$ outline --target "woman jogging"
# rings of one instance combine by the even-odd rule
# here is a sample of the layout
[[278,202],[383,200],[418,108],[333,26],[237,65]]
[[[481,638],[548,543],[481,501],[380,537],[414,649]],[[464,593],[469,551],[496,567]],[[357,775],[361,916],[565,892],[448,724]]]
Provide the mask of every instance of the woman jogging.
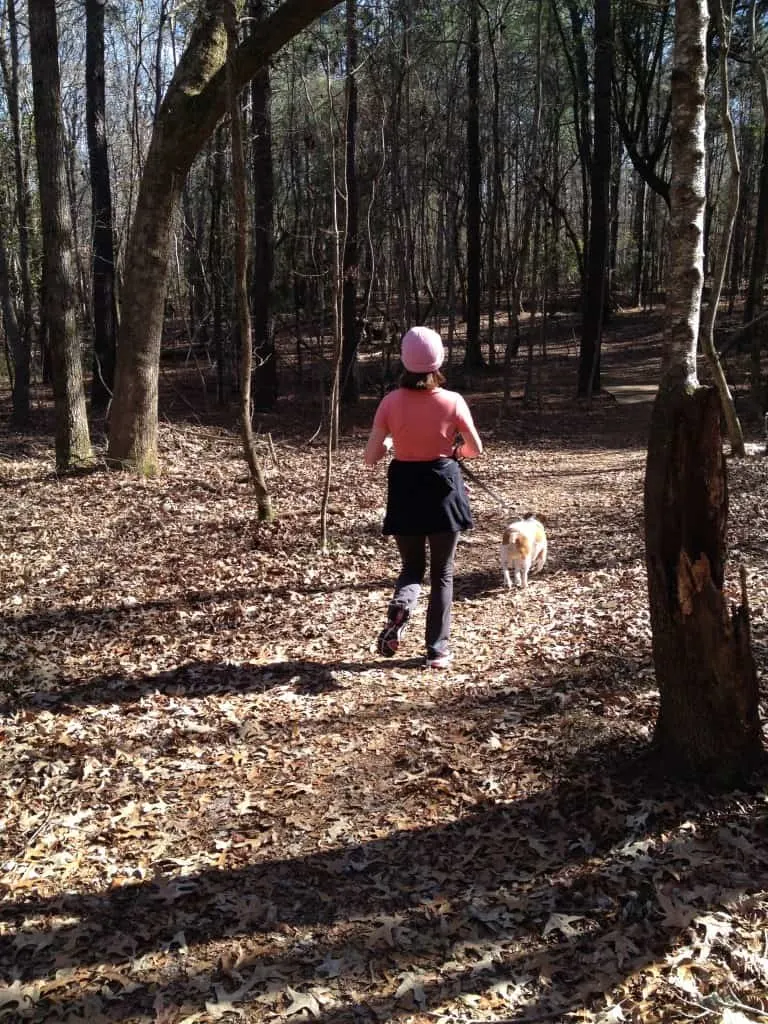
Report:
[[418,600],[426,569],[426,549],[429,545],[431,586],[426,621],[426,667],[448,669],[452,660],[448,644],[451,620],[454,558],[460,532],[472,527],[471,510],[457,459],[479,456],[483,447],[463,396],[442,387],[446,380],[440,372],[445,352],[439,334],[426,326],[410,328],[401,341],[401,360],[404,367],[399,387],[387,395],[378,406],[364,456],[366,464],[373,466],[390,450],[385,440],[389,438],[395,455],[388,468],[388,494],[382,534],[395,536],[402,563],[389,608],[386,626],[378,637],[377,651],[386,658],[394,655]]

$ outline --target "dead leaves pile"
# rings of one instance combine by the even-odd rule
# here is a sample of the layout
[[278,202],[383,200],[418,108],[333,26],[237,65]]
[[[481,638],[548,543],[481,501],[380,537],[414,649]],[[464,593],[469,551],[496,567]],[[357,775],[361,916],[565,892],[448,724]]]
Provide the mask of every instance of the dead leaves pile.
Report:
[[[768,853],[765,786],[712,799],[651,783],[642,763],[656,712],[641,533],[642,448],[583,433],[575,442],[519,441],[489,431],[483,477],[521,513],[532,508],[548,521],[551,563],[525,594],[501,591],[496,552],[504,516],[479,489],[472,492],[477,526],[459,549],[454,626],[455,671],[430,674],[419,667],[424,609],[419,609],[400,657],[384,663],[373,652],[395,571],[392,547],[379,536],[385,477],[361,466],[362,439],[346,439],[336,464],[330,514],[331,551],[316,546],[322,456],[316,449],[276,439],[264,462],[280,519],[260,528],[236,444],[222,431],[164,428],[164,475],[154,482],[101,474],[64,481],[52,476],[48,447],[30,440],[24,455],[0,464],[5,523],[0,545],[4,639],[0,659],[0,1020],[187,1023],[223,1021],[415,1022],[530,1021],[768,1021]],[[759,674],[767,670],[765,519],[767,461],[754,457],[731,466],[732,583],[738,601],[738,564],[747,566]]]

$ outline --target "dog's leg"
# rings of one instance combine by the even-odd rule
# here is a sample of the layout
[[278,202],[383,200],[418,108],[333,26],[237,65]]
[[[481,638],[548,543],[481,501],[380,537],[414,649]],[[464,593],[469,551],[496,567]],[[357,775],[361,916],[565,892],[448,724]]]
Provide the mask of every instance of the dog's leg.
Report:
[[530,567],[530,563],[527,558],[523,563],[520,570],[521,586],[523,589],[527,588],[528,580],[528,575]]
[[548,553],[548,545],[545,537],[542,542],[538,560],[538,566],[539,570],[543,568],[546,562]]
[[511,589],[512,583],[509,571],[508,548],[506,545],[502,545],[500,552],[500,563],[503,579],[507,589]]

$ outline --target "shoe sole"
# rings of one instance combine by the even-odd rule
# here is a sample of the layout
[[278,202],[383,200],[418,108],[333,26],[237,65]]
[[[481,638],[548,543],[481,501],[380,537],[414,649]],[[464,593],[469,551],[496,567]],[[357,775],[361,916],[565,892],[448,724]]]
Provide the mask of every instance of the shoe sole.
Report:
[[396,618],[386,626],[379,636],[377,643],[377,650],[379,654],[385,657],[391,657],[395,655],[400,645],[400,639],[410,617],[409,613],[406,611],[399,611]]

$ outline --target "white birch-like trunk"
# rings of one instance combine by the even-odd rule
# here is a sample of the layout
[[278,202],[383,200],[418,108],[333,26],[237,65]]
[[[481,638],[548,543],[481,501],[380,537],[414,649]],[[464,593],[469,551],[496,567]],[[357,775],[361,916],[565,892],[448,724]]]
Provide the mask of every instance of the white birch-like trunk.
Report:
[[720,426],[719,399],[716,390],[699,386],[696,369],[703,277],[703,237],[705,194],[705,101],[707,0],[688,0],[677,5],[673,74],[671,224],[667,301],[661,383],[652,414],[645,482],[645,536],[653,651],[660,702],[654,737],[656,761],[671,774],[717,785],[730,785],[748,775],[763,758],[756,671],[752,654],[749,613],[744,585],[742,606],[730,611],[724,595],[728,501],[727,478]]

